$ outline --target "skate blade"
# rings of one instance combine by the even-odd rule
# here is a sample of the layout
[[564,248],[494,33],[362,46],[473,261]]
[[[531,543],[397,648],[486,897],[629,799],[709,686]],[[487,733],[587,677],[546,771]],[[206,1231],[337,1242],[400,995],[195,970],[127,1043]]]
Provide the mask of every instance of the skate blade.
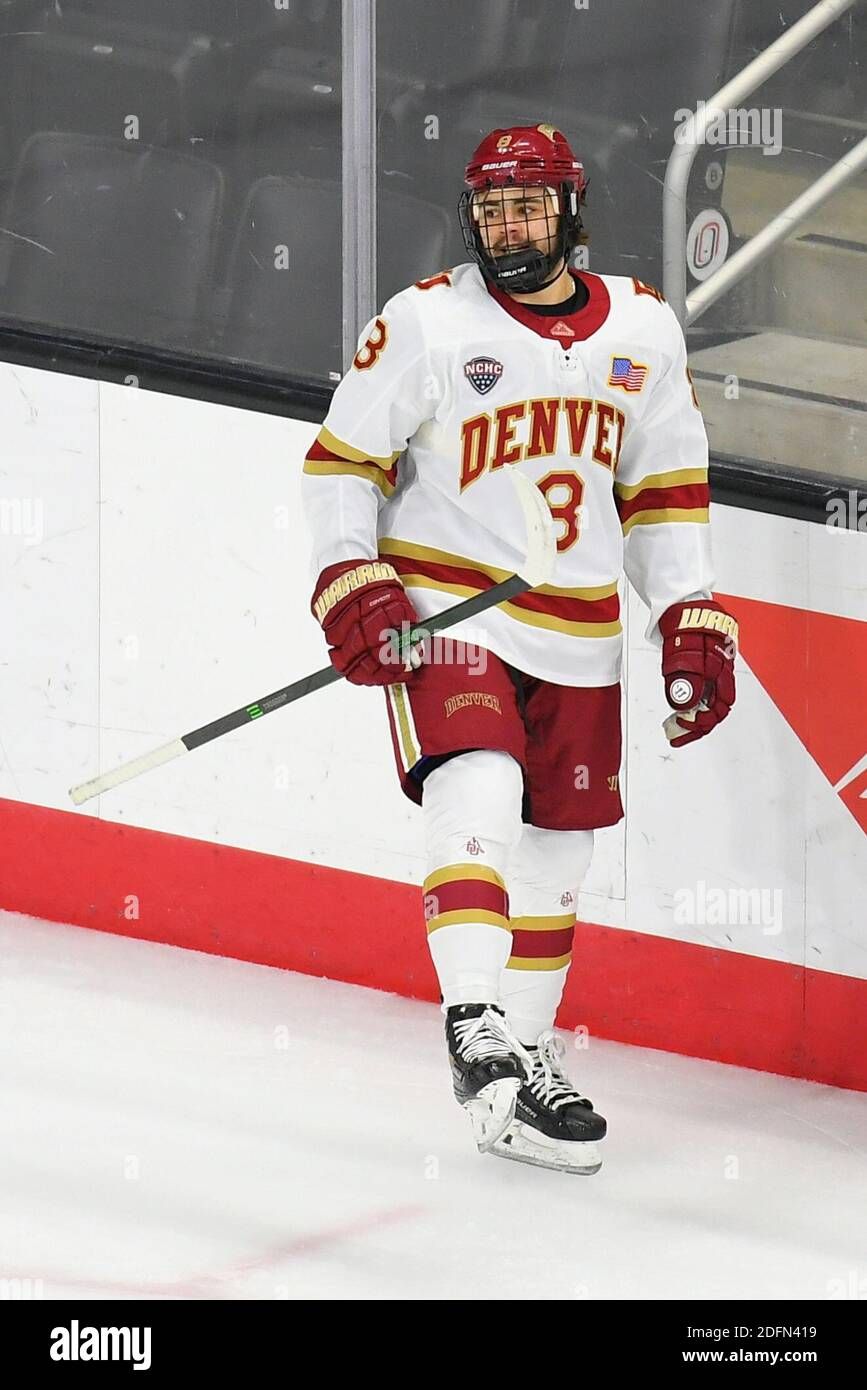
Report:
[[469,1114],[477,1147],[480,1153],[487,1153],[513,1123],[516,1102],[522,1083],[519,1078],[505,1078],[490,1083],[481,1090],[476,1097],[466,1103],[464,1107]]
[[508,1132],[503,1134],[488,1150],[493,1155],[553,1170],[585,1175],[591,1175],[599,1171],[603,1162],[598,1142],[563,1141],[540,1139],[532,1131],[528,1134],[526,1127],[517,1122]]

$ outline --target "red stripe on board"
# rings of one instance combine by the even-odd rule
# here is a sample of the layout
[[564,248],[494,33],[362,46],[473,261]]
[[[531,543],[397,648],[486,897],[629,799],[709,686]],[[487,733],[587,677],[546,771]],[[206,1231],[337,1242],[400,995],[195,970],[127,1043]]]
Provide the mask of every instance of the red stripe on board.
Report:
[[[11,911],[354,983],[436,1002],[440,996],[427,948],[422,889],[327,867],[0,799],[0,907]],[[867,981],[641,933],[578,922],[570,974],[557,1025],[567,1030],[584,1024],[595,1036],[867,1091]]]
[[[428,954],[420,888],[299,861],[105,821],[81,813],[58,811],[0,799],[0,907],[34,916],[360,984],[426,999],[440,998]],[[130,917],[132,895],[138,900],[138,918]]]
[[[739,620],[739,648],[750,667],[789,724],[833,786],[845,778],[866,754],[863,712],[867,703],[867,625],[862,621],[822,612],[795,608],[737,596],[717,595]],[[841,799],[867,834],[867,799],[863,799],[863,778],[857,790],[851,781],[841,789]],[[817,711],[827,711],[827,717],[817,717]]]

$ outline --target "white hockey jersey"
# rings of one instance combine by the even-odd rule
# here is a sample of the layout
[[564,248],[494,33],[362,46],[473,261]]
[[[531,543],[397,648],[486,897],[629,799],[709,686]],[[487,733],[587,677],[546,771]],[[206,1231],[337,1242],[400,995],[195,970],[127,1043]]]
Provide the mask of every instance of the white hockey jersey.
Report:
[[429,617],[519,571],[525,539],[523,514],[504,472],[518,467],[542,490],[557,521],[557,566],[551,582],[453,628],[449,635],[484,646],[521,671],[559,684],[597,687],[620,679],[622,638],[617,584],[623,570],[651,611],[647,637],[659,644],[656,623],[669,604],[711,592],[706,433],[687,369],[685,343],[677,318],[655,289],[635,279],[575,272],[589,291],[586,307],[570,315],[538,315],[488,283],[474,263],[466,263],[413,285],[392,297],[362,333],[352,367],[335,390],[328,414],[303,466],[302,502],[313,537],[312,577],[341,560],[382,558],[396,568],[421,618]]

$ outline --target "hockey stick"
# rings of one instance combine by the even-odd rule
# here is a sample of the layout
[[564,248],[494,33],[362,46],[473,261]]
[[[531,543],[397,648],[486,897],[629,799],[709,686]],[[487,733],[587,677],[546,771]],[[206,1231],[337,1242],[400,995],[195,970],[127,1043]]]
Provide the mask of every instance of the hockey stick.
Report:
[[[519,572],[489,589],[426,620],[415,627],[400,642],[401,655],[430,634],[443,630],[527,591],[546,583],[550,577],[556,560],[556,541],[552,515],[542,494],[536,486],[513,467],[506,471],[515,488],[524,515],[527,541],[525,558]],[[341,674],[330,665],[285,687],[88,781],[71,788],[69,794],[74,804],[78,805],[198,747],[341,679]]]

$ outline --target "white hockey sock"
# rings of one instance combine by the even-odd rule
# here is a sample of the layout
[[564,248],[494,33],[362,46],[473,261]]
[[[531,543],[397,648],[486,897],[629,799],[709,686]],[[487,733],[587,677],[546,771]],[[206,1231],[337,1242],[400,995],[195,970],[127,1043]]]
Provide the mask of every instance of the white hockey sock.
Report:
[[569,969],[578,890],[589,866],[593,845],[593,831],[554,831],[526,825],[511,860],[508,881],[513,942],[511,955],[500,977],[500,996],[511,1031],[525,1044],[535,1044],[541,1032],[553,1027]]
[[428,941],[443,998],[443,1011],[455,1004],[479,1002],[499,1003],[500,978],[511,951],[507,878],[510,856],[520,837],[523,777],[520,765],[507,753],[490,750],[477,750],[459,754],[433,771],[425,779],[422,804],[426,844],[427,874],[424,885]]

